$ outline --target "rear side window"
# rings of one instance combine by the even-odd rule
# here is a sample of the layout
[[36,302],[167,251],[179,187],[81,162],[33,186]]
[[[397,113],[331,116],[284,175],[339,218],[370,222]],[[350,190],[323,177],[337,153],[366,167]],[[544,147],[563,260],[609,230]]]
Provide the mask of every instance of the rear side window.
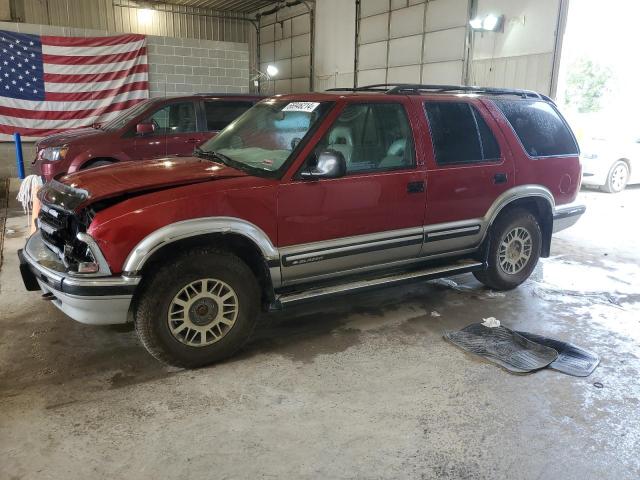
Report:
[[425,102],[425,108],[429,122],[437,165],[465,164],[493,161],[500,159],[500,150],[497,142],[491,130],[475,107],[465,102]]
[[221,130],[247,110],[253,106],[253,102],[229,101],[204,101],[207,130],[210,131],[216,131]]
[[578,154],[578,148],[574,138],[569,128],[553,106],[546,102],[540,101],[533,101],[493,100],[509,121],[525,150],[530,156],[535,157],[570,155]]

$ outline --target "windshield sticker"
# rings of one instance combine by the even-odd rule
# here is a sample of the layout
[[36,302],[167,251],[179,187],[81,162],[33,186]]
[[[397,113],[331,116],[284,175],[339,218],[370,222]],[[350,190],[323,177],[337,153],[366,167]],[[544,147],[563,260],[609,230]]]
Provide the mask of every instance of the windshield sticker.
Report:
[[294,111],[297,112],[307,112],[309,113],[314,111],[318,107],[320,103],[316,102],[291,102],[281,110],[284,112]]

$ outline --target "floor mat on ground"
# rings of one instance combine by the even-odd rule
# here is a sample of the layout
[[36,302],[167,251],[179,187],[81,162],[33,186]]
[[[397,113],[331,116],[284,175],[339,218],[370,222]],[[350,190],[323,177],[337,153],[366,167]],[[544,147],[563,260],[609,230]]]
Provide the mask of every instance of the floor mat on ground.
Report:
[[447,331],[443,334],[446,339],[464,350],[481,356],[497,364],[514,373],[527,373],[547,367],[558,358],[558,352],[554,349],[530,340],[519,334],[505,327],[487,327],[479,323],[474,323],[458,331]]
[[558,352],[558,358],[550,364],[548,367],[569,375],[584,377],[589,376],[598,365],[600,360],[598,355],[590,351],[581,348],[575,345],[528,332],[516,331],[516,333],[538,344],[552,348]]

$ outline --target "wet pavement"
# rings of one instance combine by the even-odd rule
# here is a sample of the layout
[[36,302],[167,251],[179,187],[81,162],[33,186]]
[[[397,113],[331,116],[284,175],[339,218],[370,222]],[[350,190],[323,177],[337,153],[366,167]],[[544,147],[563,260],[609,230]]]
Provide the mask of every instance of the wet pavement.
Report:
[[[640,296],[639,239],[640,187],[615,195],[584,192],[589,211],[577,226],[555,237],[551,258],[543,260],[529,281],[514,291],[501,293],[485,289],[470,275],[339,298],[265,316],[252,342],[235,358],[213,367],[190,371],[164,367],[147,354],[129,329],[84,326],[67,318],[35,293],[25,293],[19,278],[15,251],[22,246],[26,223],[19,210],[10,207],[0,281],[0,478],[423,478],[486,479],[599,478],[632,479],[640,478]],[[589,378],[576,378],[549,370],[518,376],[462,351],[441,339],[444,330],[461,328],[491,315],[507,326],[569,341],[599,353],[602,363]]]

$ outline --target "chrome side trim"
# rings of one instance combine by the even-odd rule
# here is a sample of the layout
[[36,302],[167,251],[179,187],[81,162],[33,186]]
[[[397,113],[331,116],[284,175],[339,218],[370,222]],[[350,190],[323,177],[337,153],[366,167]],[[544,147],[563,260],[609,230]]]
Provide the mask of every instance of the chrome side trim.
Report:
[[425,239],[426,241],[435,240],[440,240],[445,238],[442,237],[457,237],[476,234],[480,231],[481,225],[477,224],[472,226],[459,228],[439,230],[431,232],[427,232]]
[[394,248],[400,244],[418,244],[422,242],[423,238],[422,232],[418,235],[407,236],[372,242],[366,242],[358,243],[342,247],[316,250],[310,252],[293,255],[283,256],[282,261],[284,266],[306,263],[313,261],[321,261],[330,258],[349,255],[353,253],[365,253],[374,249]]
[[514,187],[502,193],[494,202],[488,211],[484,218],[488,226],[492,223],[498,215],[502,209],[510,203],[520,198],[535,197],[543,198],[548,202],[552,212],[555,212],[555,200],[551,192],[545,187],[541,185],[528,184]]
[[329,274],[336,276],[353,269],[379,265],[415,257],[419,254],[423,240],[423,226],[365,234],[327,240],[280,248],[282,263],[282,284],[298,283],[320,276]]
[[423,226],[418,226],[404,229],[390,230],[368,234],[358,235],[333,239],[294,245],[280,248],[280,252],[282,257],[289,255],[299,254],[327,249],[346,247],[357,244],[382,241],[415,235],[423,235]]
[[461,250],[449,251],[422,257],[417,256],[406,259],[392,261],[370,265],[350,268],[346,270],[337,271],[333,271],[325,273],[317,274],[302,278],[296,278],[292,280],[283,279],[280,287],[287,287],[301,284],[324,281],[345,276],[361,274],[378,270],[383,270],[404,267],[423,262],[426,260],[432,260],[454,256],[459,256],[469,254],[474,252],[478,249],[476,247]]
[[265,232],[255,225],[242,219],[231,217],[206,217],[182,221],[167,225],[151,233],[137,244],[126,259],[123,268],[123,272],[134,273],[140,271],[144,265],[153,254],[162,247],[179,240],[196,236],[214,233],[235,233],[246,237],[258,246],[265,260],[280,260],[279,251],[273,244]]

